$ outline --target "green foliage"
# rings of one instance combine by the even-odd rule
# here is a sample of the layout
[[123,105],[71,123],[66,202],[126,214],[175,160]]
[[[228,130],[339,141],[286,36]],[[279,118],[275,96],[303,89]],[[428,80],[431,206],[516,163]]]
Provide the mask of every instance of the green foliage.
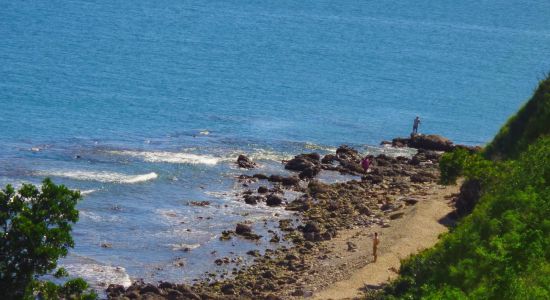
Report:
[[532,98],[519,110],[517,114],[510,118],[507,122],[501,129],[494,139],[485,149],[485,156],[492,159],[514,159],[540,136],[550,135],[550,74],[545,80],[540,83]]
[[[95,291],[91,290],[86,282],[81,277],[67,281],[64,285],[57,285],[49,281],[33,281],[30,286],[30,289],[43,300],[56,300],[60,299],[83,300],[94,300],[98,298],[98,296]],[[28,299],[34,299],[31,292],[25,297]]]
[[455,184],[458,177],[462,175],[464,166],[466,160],[470,155],[468,151],[464,149],[458,148],[453,151],[443,154],[440,160],[439,166],[441,173],[441,183],[446,185],[451,184]]
[[[31,298],[36,287],[51,299],[60,299],[59,295],[81,291],[87,288],[82,286],[82,281],[70,281],[61,288],[52,283],[35,281],[37,277],[52,271],[56,267],[58,258],[66,256],[69,247],[73,247],[74,243],[71,234],[72,226],[78,219],[78,212],[75,207],[81,197],[79,191],[72,191],[62,185],[56,185],[46,178],[40,189],[30,184],[23,185],[17,192],[9,185],[4,189],[0,191],[0,290],[3,294],[3,299],[18,299]],[[67,273],[62,271],[57,275],[64,275]]]
[[550,137],[541,138],[515,161],[495,162],[484,160],[480,155],[471,155],[463,159],[462,170],[464,177],[482,179],[484,193],[472,214],[464,218],[453,231],[443,236],[436,246],[406,260],[402,265],[399,278],[386,288],[381,298],[396,299],[479,299],[550,299]]

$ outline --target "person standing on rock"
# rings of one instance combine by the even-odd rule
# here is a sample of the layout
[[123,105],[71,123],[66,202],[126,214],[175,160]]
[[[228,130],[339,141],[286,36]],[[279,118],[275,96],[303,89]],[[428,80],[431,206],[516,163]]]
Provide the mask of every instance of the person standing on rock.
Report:
[[416,117],[413,122],[413,131],[412,133],[413,135],[418,133],[418,127],[421,122],[419,116],[416,116]]
[[377,249],[378,245],[380,242],[377,231],[376,233],[375,231],[373,239],[373,262],[376,262],[377,260]]
[[367,156],[368,157],[364,157],[361,161],[361,164],[363,168],[365,173],[367,173],[368,170],[370,166],[371,162],[370,158]]

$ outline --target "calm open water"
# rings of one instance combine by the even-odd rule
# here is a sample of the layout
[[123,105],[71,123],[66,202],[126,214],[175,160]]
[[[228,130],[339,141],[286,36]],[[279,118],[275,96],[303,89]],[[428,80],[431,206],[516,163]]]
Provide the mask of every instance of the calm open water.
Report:
[[[260,172],[282,172],[279,161],[301,151],[330,151],[339,144],[348,143],[366,150],[365,145],[409,134],[414,116],[422,117],[421,132],[440,133],[459,143],[486,144],[510,115],[516,111],[550,69],[550,1],[543,1],[146,1],[0,1],[0,184],[39,183],[45,176],[85,192],[85,200],[78,205],[82,215],[74,231],[76,247],[63,263],[71,272],[97,282],[129,282],[130,277],[151,280],[189,280],[213,268],[213,260],[226,255],[238,255],[255,246],[247,242],[219,243],[218,234],[242,220],[256,220],[257,231],[265,230],[262,223],[286,214],[281,210],[246,206],[233,196],[238,187],[232,177],[243,172],[231,164],[239,153],[247,153],[262,164]],[[186,204],[194,200],[212,201],[209,207],[194,207]],[[186,247],[195,248],[189,252],[180,251]]]

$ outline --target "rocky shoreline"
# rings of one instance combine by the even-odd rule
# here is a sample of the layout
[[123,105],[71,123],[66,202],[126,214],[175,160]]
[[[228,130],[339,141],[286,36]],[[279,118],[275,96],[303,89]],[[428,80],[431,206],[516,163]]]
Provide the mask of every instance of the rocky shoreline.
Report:
[[[443,151],[450,151],[459,146],[476,152],[474,147],[455,145],[447,139],[436,135],[416,135],[406,139],[398,138],[382,144],[390,144],[394,147],[412,147],[419,150],[413,157],[390,157],[382,154],[371,158],[372,163],[368,173],[361,166],[361,155],[353,148],[341,145],[334,154],[328,154],[323,157],[317,153],[301,154],[284,163],[285,168],[297,174],[292,176],[286,176],[259,174],[239,176],[237,180],[246,188],[253,183],[261,183],[257,190],[247,189],[241,195],[244,202],[250,205],[256,205],[263,202],[268,206],[283,206],[297,215],[297,219],[283,219],[279,221],[280,236],[272,231],[271,243],[287,242],[273,250],[267,249],[263,255],[257,250],[251,250],[247,254],[253,257],[253,264],[239,269],[235,268],[229,278],[212,280],[202,279],[193,285],[178,284],[162,282],[157,285],[137,281],[127,288],[117,285],[110,285],[106,292],[109,299],[281,299],[312,296],[317,289],[336,281],[341,274],[318,274],[314,266],[332,256],[332,250],[327,247],[326,242],[336,237],[343,230],[376,227],[392,227],[392,221],[403,217],[408,207],[416,205],[425,188],[435,186],[439,178],[438,161]],[[260,238],[248,224],[237,224],[235,230],[223,232],[220,239],[225,240],[242,238],[256,240]],[[361,179],[331,184],[321,183],[316,177],[322,170],[357,176]],[[238,156],[237,165],[244,169],[253,169],[257,165],[245,156]],[[289,190],[301,194],[295,199],[287,203],[283,192]],[[353,242],[348,242],[346,251],[355,251],[356,247]],[[230,258],[220,258],[216,263],[222,264]]]

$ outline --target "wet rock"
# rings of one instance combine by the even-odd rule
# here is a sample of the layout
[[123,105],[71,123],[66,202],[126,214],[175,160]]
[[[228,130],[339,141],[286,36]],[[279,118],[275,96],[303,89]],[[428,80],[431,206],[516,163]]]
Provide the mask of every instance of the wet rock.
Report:
[[295,171],[302,171],[308,168],[310,168],[320,163],[319,158],[320,160],[319,154],[315,153],[311,153],[313,154],[304,154],[296,156],[285,164],[285,169]]
[[280,238],[276,233],[270,240],[271,243],[276,243],[280,242]]
[[261,255],[259,251],[260,250],[251,250],[246,253],[246,254],[254,257],[260,257]]
[[277,195],[273,194],[272,194],[268,196],[266,200],[266,205],[271,206],[278,206],[282,204],[283,200],[282,198]]
[[267,175],[263,174],[255,174],[251,177],[261,180],[267,180],[270,178]]
[[245,203],[252,205],[255,205],[260,202],[263,201],[263,197],[262,196],[252,195],[247,195],[244,197]]
[[210,202],[208,201],[192,201],[188,202],[189,205],[194,206],[204,207],[210,205]]
[[110,284],[107,289],[106,292],[109,297],[117,297],[124,294],[125,290],[124,286],[115,284]]
[[346,145],[341,145],[336,151],[336,155],[339,159],[360,161],[361,160],[361,156],[359,155],[358,151]]
[[237,164],[240,168],[251,169],[256,167],[256,163],[255,163],[246,156],[244,155],[239,155],[238,159],[237,160]]
[[281,182],[284,186],[295,186],[299,185],[300,179],[296,177],[282,177]]
[[269,189],[265,186],[259,186],[257,192],[260,194],[264,194],[269,192]]
[[226,240],[230,240],[235,233],[236,232],[230,231],[223,231],[219,239],[223,241]]
[[324,164],[331,164],[338,160],[337,156],[332,154],[326,154],[321,161]]
[[159,295],[162,294],[161,290],[157,287],[151,284],[147,284],[140,288],[141,295],[142,294],[150,293]]
[[239,235],[242,235],[247,234],[252,232],[251,226],[244,224],[240,223],[236,225],[236,228],[235,233]]

